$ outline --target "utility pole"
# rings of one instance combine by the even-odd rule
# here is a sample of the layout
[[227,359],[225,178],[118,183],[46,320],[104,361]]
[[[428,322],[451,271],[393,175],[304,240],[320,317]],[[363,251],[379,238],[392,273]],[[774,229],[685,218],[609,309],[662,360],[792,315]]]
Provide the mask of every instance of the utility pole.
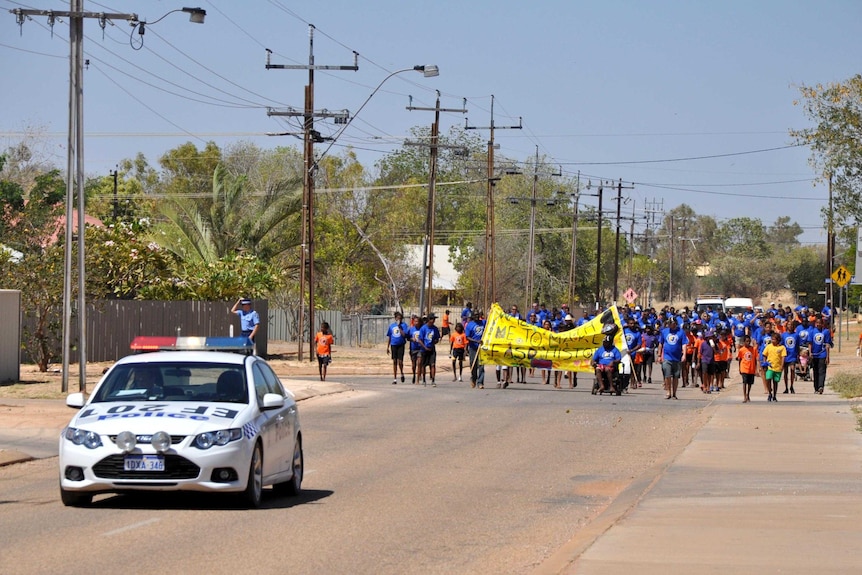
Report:
[[[266,69],[291,69],[308,71],[308,83],[305,87],[304,109],[303,152],[304,165],[301,240],[300,297],[304,300],[306,276],[308,281],[308,332],[309,360],[314,361],[314,336],[315,332],[314,319],[314,295],[315,289],[314,270],[314,181],[316,166],[314,155],[314,143],[321,140],[314,130],[314,117],[319,114],[314,113],[314,70],[358,71],[358,54],[354,51],[354,64],[350,66],[334,66],[316,65],[314,59],[313,43],[315,26],[309,23],[309,65],[276,65],[270,63],[271,51],[267,49]],[[298,327],[299,338],[298,345],[298,360],[303,361],[304,312],[300,309]],[[296,115],[292,112],[281,113],[268,110],[268,115]]]
[[618,285],[619,263],[620,238],[621,232],[620,221],[621,223],[621,208],[622,198],[621,194],[623,188],[629,189],[633,189],[634,185],[628,186],[623,186],[621,178],[619,180],[617,186],[617,199],[616,222],[615,252],[613,290],[613,303],[618,304]]
[[[601,270],[602,248],[602,221],[603,199],[603,181],[600,180],[597,193],[598,197],[597,230],[597,245],[596,268],[595,295],[595,313],[601,309]],[[588,188],[591,186],[588,182]]]
[[574,305],[575,295],[576,268],[577,258],[577,242],[578,228],[579,208],[580,186],[580,171],[577,172],[576,189],[574,195],[574,210],[572,230],[572,245],[570,263],[570,270],[568,286],[568,303],[570,306]]
[[633,258],[635,250],[635,235],[634,231],[635,225],[635,213],[636,201],[632,201],[632,212],[629,237],[630,237],[629,242],[630,247],[629,252],[628,277],[628,283],[630,288],[634,282],[633,273]]
[[646,243],[645,248],[650,261],[648,285],[646,302],[648,307],[652,307],[652,295],[653,265],[652,260],[655,250],[655,238],[652,233],[654,229],[657,229],[656,214],[663,213],[663,199],[659,202],[654,200],[650,202],[645,202],[645,209],[647,225],[646,228]]
[[[424,311],[425,315],[429,315],[432,309],[433,275],[433,257],[436,208],[436,180],[438,151],[439,147],[456,148],[461,148],[461,146],[451,146],[439,144],[439,122],[440,112],[467,113],[466,106],[460,109],[440,108],[440,92],[437,90],[437,98],[434,108],[412,106],[412,96],[411,103],[406,109],[410,111],[431,111],[435,112],[435,119],[431,127],[429,180],[428,195],[426,210],[426,227],[424,236],[422,285],[420,287],[420,311]],[[408,145],[422,145],[414,142],[404,142]]]
[[534,260],[535,238],[535,226],[538,174],[538,166],[539,162],[538,145],[536,147],[534,169],[531,199],[529,234],[528,263],[527,268],[526,287],[525,291],[526,299],[523,309],[529,311],[531,302],[534,296],[533,291]]
[[496,147],[494,140],[495,129],[522,129],[522,120],[519,116],[519,126],[495,126],[494,117],[494,95],[491,94],[491,114],[490,127],[482,128],[475,126],[469,126],[465,120],[465,130],[480,129],[489,129],[490,137],[488,142],[487,165],[486,214],[483,277],[483,292],[482,309],[487,310],[490,303],[497,302],[496,291],[496,255],[495,232],[495,203],[494,192],[496,183],[499,178],[495,177],[494,160],[494,151]]
[[672,290],[673,282],[673,271],[674,249],[674,219],[673,215],[669,215],[669,272],[668,295],[668,305],[673,305],[673,294]]
[[[66,197],[63,309],[62,320],[62,370],[61,391],[67,392],[71,342],[71,289],[74,197],[77,189],[78,271],[78,312],[79,391],[86,392],[87,335],[86,330],[85,218],[84,169],[83,70],[84,66],[83,45],[83,19],[97,19],[103,31],[110,20],[125,20],[138,30],[142,40],[146,23],[133,13],[84,12],[83,8],[84,0],[70,0],[70,11],[28,9],[16,8],[9,11],[16,15],[16,22],[22,30],[24,22],[32,16],[45,16],[49,27],[53,28],[57,18],[68,18],[70,29],[69,43],[70,51],[69,66],[69,110],[67,152]],[[183,11],[191,14],[191,22],[203,23],[206,12],[199,8],[181,8],[167,13]]]
[[[837,309],[832,305],[833,299],[833,282],[832,277],[834,264],[835,246],[834,230],[833,209],[833,182],[832,173],[827,173],[828,179],[828,202],[827,225],[827,282],[826,297],[828,305],[832,309],[830,321],[834,318],[834,309]],[[829,328],[833,329],[830,322]]]
[[113,217],[115,221],[118,217],[118,173],[116,169],[108,173],[113,179]]

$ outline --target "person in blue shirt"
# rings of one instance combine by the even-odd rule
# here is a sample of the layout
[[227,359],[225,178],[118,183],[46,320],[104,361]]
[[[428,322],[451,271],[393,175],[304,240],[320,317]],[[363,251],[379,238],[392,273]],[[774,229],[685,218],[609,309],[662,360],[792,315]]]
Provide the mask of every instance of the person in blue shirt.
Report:
[[832,304],[831,300],[827,300],[825,305],[821,311],[821,316],[824,321],[824,325],[827,329],[831,329],[833,325],[833,311],[831,306]]
[[597,348],[591,360],[591,365],[595,371],[596,379],[596,384],[593,388],[592,393],[594,396],[597,392],[600,396],[604,391],[613,392],[613,377],[622,359],[621,353],[613,344],[613,336],[605,336],[601,347]]
[[738,313],[735,317],[731,316],[730,321],[731,329],[735,340],[736,348],[741,348],[744,342],[745,335],[748,335],[748,329],[742,313]]
[[472,302],[467,302],[461,313],[461,321],[465,326],[467,322],[469,322],[473,312],[472,307]]
[[471,375],[471,388],[484,389],[484,381],[485,373],[484,366],[478,356],[479,349],[484,331],[485,321],[480,311],[474,311],[471,318],[465,326],[465,333],[468,339],[468,352],[470,361]]
[[440,330],[435,326],[436,315],[432,313],[427,316],[426,323],[420,329],[418,335],[418,340],[422,348],[420,358],[419,371],[422,377],[423,384],[426,383],[426,367],[430,378],[432,387],[436,387],[435,379],[436,375],[436,345],[440,338]]
[[393,364],[393,385],[397,384],[397,379],[399,367],[401,374],[401,383],[405,381],[403,370],[403,359],[405,346],[407,339],[406,333],[408,328],[406,324],[402,321],[403,316],[400,311],[396,311],[394,315],[394,322],[389,326],[386,334],[387,338],[387,354],[391,356]]
[[822,395],[824,390],[825,385],[826,373],[830,358],[830,351],[833,346],[831,331],[827,326],[827,320],[821,316],[816,319],[815,326],[809,333],[810,341],[810,349],[813,372],[813,380],[815,392]]
[[247,337],[253,342],[259,329],[260,322],[259,313],[252,309],[252,300],[247,298],[239,298],[231,309],[231,313],[235,313],[240,319],[240,323],[241,335]]
[[795,365],[798,360],[798,338],[795,330],[797,322],[791,319],[786,329],[782,336],[782,344],[786,349],[787,353],[784,364],[783,371],[785,386],[784,394],[795,393],[793,385],[795,381]]
[[[629,316],[623,331],[625,340],[631,356],[634,358],[636,353],[641,349],[642,336],[640,328],[634,316]],[[642,363],[636,363],[634,366],[634,387],[641,387],[642,383],[642,373],[641,369]]]
[[411,323],[406,332],[407,339],[409,342],[409,351],[411,360],[412,372],[412,383],[417,384],[417,368],[419,364],[419,359],[422,348],[418,341],[419,331],[421,327],[420,318],[414,314],[411,318]]
[[666,399],[676,398],[676,394],[681,373],[681,364],[684,344],[686,340],[685,334],[680,330],[676,319],[672,317],[668,321],[667,327],[661,330],[659,337],[659,353],[662,358],[662,370],[665,382]]

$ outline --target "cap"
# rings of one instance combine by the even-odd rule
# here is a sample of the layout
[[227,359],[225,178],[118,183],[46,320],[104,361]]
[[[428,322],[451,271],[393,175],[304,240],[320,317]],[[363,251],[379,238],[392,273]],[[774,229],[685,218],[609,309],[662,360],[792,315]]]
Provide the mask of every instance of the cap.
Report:
[[638,305],[633,308],[637,311],[641,311],[641,307]]
[[564,321],[571,321],[573,320],[573,316],[571,314],[567,314],[564,319],[566,320]]
[[244,298],[240,300],[240,305],[248,305],[252,304],[252,300],[247,298]]
[[426,319],[431,320],[431,319],[435,319],[438,317],[433,313],[432,313],[428,315]]

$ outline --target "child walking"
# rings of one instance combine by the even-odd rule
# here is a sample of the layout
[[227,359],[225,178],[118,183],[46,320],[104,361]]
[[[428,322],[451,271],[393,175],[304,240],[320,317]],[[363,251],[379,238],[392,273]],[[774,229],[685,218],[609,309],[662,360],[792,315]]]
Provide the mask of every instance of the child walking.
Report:
[[776,332],[772,334],[772,339],[767,345],[762,354],[767,364],[766,379],[769,385],[769,392],[768,401],[777,402],[778,387],[782,374],[787,351],[781,340],[781,334]]
[[320,380],[325,382],[328,366],[331,362],[331,350],[334,343],[334,337],[331,332],[329,324],[326,322],[321,323],[321,330],[315,336],[316,349],[319,367]]
[[463,366],[466,349],[468,342],[467,336],[464,331],[464,327],[461,322],[457,322],[455,326],[455,331],[450,334],[450,356],[452,360],[453,381],[462,381]]
[[757,372],[757,350],[752,344],[750,335],[744,335],[743,342],[737,353],[737,357],[739,372],[742,378],[742,385],[744,397],[743,403],[750,402],[750,392],[751,388],[754,383]]

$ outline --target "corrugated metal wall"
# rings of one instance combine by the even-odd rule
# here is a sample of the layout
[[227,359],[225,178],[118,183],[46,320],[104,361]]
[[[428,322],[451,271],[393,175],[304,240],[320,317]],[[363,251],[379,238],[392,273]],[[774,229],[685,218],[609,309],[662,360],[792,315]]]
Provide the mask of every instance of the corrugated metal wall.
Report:
[[21,330],[21,292],[17,290],[0,290],[0,318],[2,318],[2,329],[0,329],[0,382],[20,380]]
[[[114,361],[129,354],[129,343],[137,335],[166,335],[197,336],[228,335],[232,324],[235,335],[239,335],[239,318],[229,311],[234,302],[103,300],[88,303],[87,324],[87,359],[93,362]],[[372,346],[386,343],[386,330],[393,320],[392,316],[362,315],[346,315],[339,311],[321,310],[316,312],[315,327],[325,321],[329,323],[335,337],[336,345],[354,347]],[[267,300],[255,300],[254,307],[261,316],[261,327],[256,338],[256,353],[267,356],[269,340],[298,341],[296,312],[270,308]],[[73,319],[72,334],[73,343],[78,340],[77,325]],[[70,361],[78,362],[76,345],[70,356]],[[307,327],[302,339],[308,342]],[[20,344],[21,338],[19,333],[14,340]],[[25,322],[32,322],[32,318],[25,318]],[[7,315],[0,311],[0,318]],[[25,356],[24,361],[33,361]]]
[[[87,320],[87,360],[93,362],[114,361],[129,354],[129,345],[134,337],[140,335],[160,335],[201,336],[228,335],[232,325],[234,335],[240,335],[239,318],[230,312],[233,302],[173,301],[100,300],[88,303]],[[261,326],[256,337],[256,352],[260,355],[267,355],[268,333],[268,301],[256,299],[254,306],[261,318]],[[72,342],[77,342],[79,338],[77,322],[72,318]],[[70,361],[78,362],[77,346],[73,344]],[[34,322],[34,318],[24,318],[28,325]],[[31,357],[24,360],[32,361]]]

